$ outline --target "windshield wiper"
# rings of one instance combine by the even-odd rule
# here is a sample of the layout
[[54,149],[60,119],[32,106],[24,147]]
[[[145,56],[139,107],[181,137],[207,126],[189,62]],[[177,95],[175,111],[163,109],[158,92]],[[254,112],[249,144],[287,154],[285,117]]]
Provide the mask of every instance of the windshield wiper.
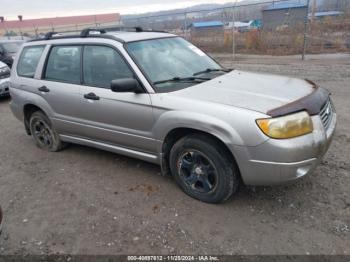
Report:
[[211,78],[207,78],[199,77],[191,76],[193,77],[186,77],[180,78],[182,77],[176,77],[169,79],[165,80],[157,81],[153,83],[155,85],[164,83],[173,82],[196,82],[200,83],[201,82],[211,80]]
[[208,69],[201,71],[198,72],[193,74],[193,76],[194,76],[206,73],[215,72],[225,72],[227,73],[232,71],[234,69],[224,69],[222,68],[218,69],[208,68]]

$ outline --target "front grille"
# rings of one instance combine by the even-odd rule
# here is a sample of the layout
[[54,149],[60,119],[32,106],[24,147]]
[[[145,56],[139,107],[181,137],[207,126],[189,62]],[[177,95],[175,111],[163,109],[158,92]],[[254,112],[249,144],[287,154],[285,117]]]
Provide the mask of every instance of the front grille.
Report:
[[328,99],[328,100],[322,108],[319,114],[322,122],[325,128],[327,129],[329,126],[333,117],[334,111],[334,109],[332,103],[330,99]]

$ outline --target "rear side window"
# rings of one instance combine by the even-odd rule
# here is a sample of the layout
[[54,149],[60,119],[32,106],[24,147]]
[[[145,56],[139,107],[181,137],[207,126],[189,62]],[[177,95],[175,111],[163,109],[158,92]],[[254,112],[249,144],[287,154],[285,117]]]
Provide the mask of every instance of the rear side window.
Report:
[[17,70],[17,74],[20,76],[24,77],[33,78],[35,74],[36,69],[40,59],[45,47],[43,46],[33,46],[29,47],[25,47],[22,52],[18,63]]
[[44,77],[45,79],[54,81],[70,83],[75,84],[80,84],[81,66],[80,60],[81,54],[81,46],[54,46],[51,50],[47,63],[46,69]]
[[83,62],[84,84],[91,86],[105,88],[110,88],[111,82],[112,80],[126,78],[134,78],[133,73],[128,66],[124,60],[118,52],[112,48],[104,46],[86,46],[84,49]]

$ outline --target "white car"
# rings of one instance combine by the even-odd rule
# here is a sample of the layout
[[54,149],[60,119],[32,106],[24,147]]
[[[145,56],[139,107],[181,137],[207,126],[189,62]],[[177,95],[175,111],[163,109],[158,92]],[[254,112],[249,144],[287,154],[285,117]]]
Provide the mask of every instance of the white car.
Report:
[[10,74],[11,70],[10,69],[6,64],[0,61],[0,97],[9,96]]

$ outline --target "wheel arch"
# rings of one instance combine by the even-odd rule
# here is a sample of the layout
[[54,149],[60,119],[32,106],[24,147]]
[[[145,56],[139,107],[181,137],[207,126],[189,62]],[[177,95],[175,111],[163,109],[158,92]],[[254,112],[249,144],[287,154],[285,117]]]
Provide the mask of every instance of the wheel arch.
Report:
[[47,115],[44,110],[40,107],[36,105],[33,103],[28,103],[24,105],[23,108],[24,121],[25,129],[28,135],[31,135],[31,132],[29,127],[29,123],[31,115],[35,112],[40,111]]
[[218,136],[207,131],[202,130],[194,128],[186,127],[178,127],[169,131],[166,135],[163,141],[161,149],[162,158],[161,162],[162,174],[165,175],[170,175],[169,158],[170,152],[175,143],[180,139],[184,137],[189,135],[196,134],[201,135],[207,137],[216,143],[220,145],[220,146],[225,152],[235,166],[236,166],[240,177],[239,167],[234,154],[227,145],[222,138],[218,137]]

